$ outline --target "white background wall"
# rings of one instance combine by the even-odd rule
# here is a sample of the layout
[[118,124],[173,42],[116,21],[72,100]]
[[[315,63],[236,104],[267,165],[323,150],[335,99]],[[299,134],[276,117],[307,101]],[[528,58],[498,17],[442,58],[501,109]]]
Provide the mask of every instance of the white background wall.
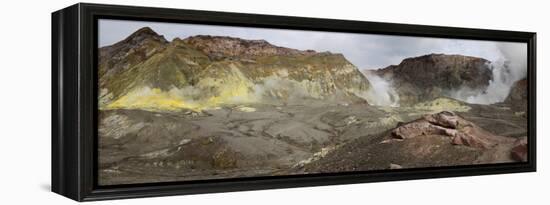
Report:
[[[196,1],[102,0],[93,3],[110,3],[132,5],[269,14],[418,24],[528,31],[538,32],[538,117],[538,173],[467,177],[363,184],[301,188],[153,198],[98,202],[97,204],[275,204],[341,204],[346,203],[369,204],[512,204],[541,204],[549,201],[550,168],[547,161],[550,131],[546,129],[549,112],[548,106],[549,100],[550,78],[548,56],[550,28],[548,21],[550,8],[545,1],[493,1],[459,0],[450,1],[430,0],[396,1],[392,0],[360,1],[335,0],[327,1],[269,0],[229,0],[225,1],[201,0]],[[70,200],[49,192],[50,180],[50,54],[50,12],[71,5],[76,1],[3,1],[0,7],[0,94],[0,204],[73,204]]]

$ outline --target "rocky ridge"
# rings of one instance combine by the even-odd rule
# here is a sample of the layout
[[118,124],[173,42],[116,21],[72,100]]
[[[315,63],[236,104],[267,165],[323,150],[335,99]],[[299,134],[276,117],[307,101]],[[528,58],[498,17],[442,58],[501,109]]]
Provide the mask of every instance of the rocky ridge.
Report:
[[464,88],[468,88],[473,91],[477,92],[485,90],[493,77],[489,63],[487,60],[481,58],[458,55],[431,54],[422,56],[404,59],[399,65],[392,65],[375,71],[376,74],[392,83],[399,96],[400,104],[405,105],[410,105],[421,101],[428,100],[443,96],[447,96],[448,92]]
[[242,103],[287,103],[298,102],[309,99],[321,99],[330,102],[346,103],[365,102],[364,94],[370,87],[369,81],[343,55],[326,52],[320,53],[311,50],[303,51],[275,46],[263,40],[247,40],[229,37],[195,36],[184,39],[175,39],[171,42],[166,42],[163,37],[148,28],[142,28],[124,40],[111,46],[100,48],[100,82],[101,89],[100,108],[106,108],[179,109],[193,109],[197,110],[215,107],[223,104]]
[[276,46],[264,40],[249,40],[225,36],[198,35],[189,37],[183,40],[183,42],[206,54],[213,59],[218,59],[230,57],[252,58],[260,56],[271,56],[275,55],[279,56],[302,55],[313,55],[318,53],[312,50],[301,51],[300,50]]

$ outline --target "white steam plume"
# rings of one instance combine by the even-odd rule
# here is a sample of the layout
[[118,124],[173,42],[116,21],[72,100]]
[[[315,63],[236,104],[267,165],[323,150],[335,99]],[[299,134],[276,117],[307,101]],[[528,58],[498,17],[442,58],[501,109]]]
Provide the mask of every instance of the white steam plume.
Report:
[[399,97],[397,93],[392,86],[392,83],[380,77],[373,72],[364,69],[363,73],[370,83],[372,87],[364,94],[367,101],[371,104],[378,106],[382,106],[399,107]]
[[500,53],[499,57],[491,62],[490,67],[492,71],[493,78],[489,83],[489,85],[485,91],[478,91],[474,93],[470,90],[466,88],[461,89],[457,91],[451,92],[450,97],[452,97],[469,103],[482,104],[491,104],[501,102],[503,102],[508,95],[513,84],[517,81],[526,77],[527,71],[527,48],[526,44],[514,43],[509,43],[505,44],[498,44],[497,47]]

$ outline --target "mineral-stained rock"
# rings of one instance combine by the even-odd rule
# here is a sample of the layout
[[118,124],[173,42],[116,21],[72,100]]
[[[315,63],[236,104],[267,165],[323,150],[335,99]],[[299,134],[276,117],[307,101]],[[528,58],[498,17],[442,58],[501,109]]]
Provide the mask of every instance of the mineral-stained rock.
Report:
[[514,140],[511,138],[495,135],[486,131],[473,123],[466,120],[452,112],[444,111],[439,113],[424,116],[421,118],[406,124],[404,124],[392,130],[391,135],[393,138],[400,139],[405,139],[412,138],[424,135],[438,135],[447,136],[452,138],[451,143],[457,145],[464,145],[476,148],[481,148],[485,149],[490,148],[500,143],[508,143]]
[[528,137],[524,137],[517,139],[516,142],[515,141],[514,146],[511,151],[511,156],[513,159],[518,161],[525,162],[527,161],[528,154],[528,150],[527,143],[528,145],[527,138]]
[[300,50],[275,46],[264,40],[251,40],[222,36],[192,36],[185,39],[177,38],[169,42],[149,28],[142,28],[122,41],[99,49],[100,80],[100,109],[139,109],[160,111],[185,109],[198,110],[208,109],[228,104],[264,103],[273,104],[302,103],[306,100],[319,100],[336,103],[366,103],[366,94],[371,85],[358,69],[341,54],[308,50]]

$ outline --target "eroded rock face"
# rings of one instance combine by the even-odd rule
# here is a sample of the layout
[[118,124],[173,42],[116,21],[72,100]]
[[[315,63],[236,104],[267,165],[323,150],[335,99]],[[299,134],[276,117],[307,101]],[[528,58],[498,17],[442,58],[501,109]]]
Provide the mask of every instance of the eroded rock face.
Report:
[[312,55],[317,53],[316,51],[310,50],[303,51],[295,49],[281,47],[273,45],[264,40],[249,40],[238,38],[222,36],[197,35],[184,39],[185,43],[203,52],[212,58],[235,57],[248,57],[248,58],[261,56],[284,55]]
[[408,105],[442,96],[445,96],[446,92],[463,88],[474,90],[485,90],[489,84],[489,81],[493,78],[489,63],[489,61],[481,58],[458,55],[432,54],[417,57],[404,59],[399,65],[393,65],[377,70],[376,73],[385,79],[391,81],[394,87],[399,94],[400,104],[404,105]]
[[526,111],[527,109],[528,95],[527,97],[528,89],[528,83],[526,78],[524,78],[514,83],[507,98],[506,98],[504,102],[508,104],[513,108],[519,110]]
[[513,139],[492,134],[472,123],[464,119],[452,112],[446,111],[430,115],[426,115],[419,119],[409,123],[396,127],[391,133],[391,137],[398,139],[407,139],[427,135],[440,135],[452,138],[452,144],[470,146],[470,147],[486,149],[501,143],[510,143]]

